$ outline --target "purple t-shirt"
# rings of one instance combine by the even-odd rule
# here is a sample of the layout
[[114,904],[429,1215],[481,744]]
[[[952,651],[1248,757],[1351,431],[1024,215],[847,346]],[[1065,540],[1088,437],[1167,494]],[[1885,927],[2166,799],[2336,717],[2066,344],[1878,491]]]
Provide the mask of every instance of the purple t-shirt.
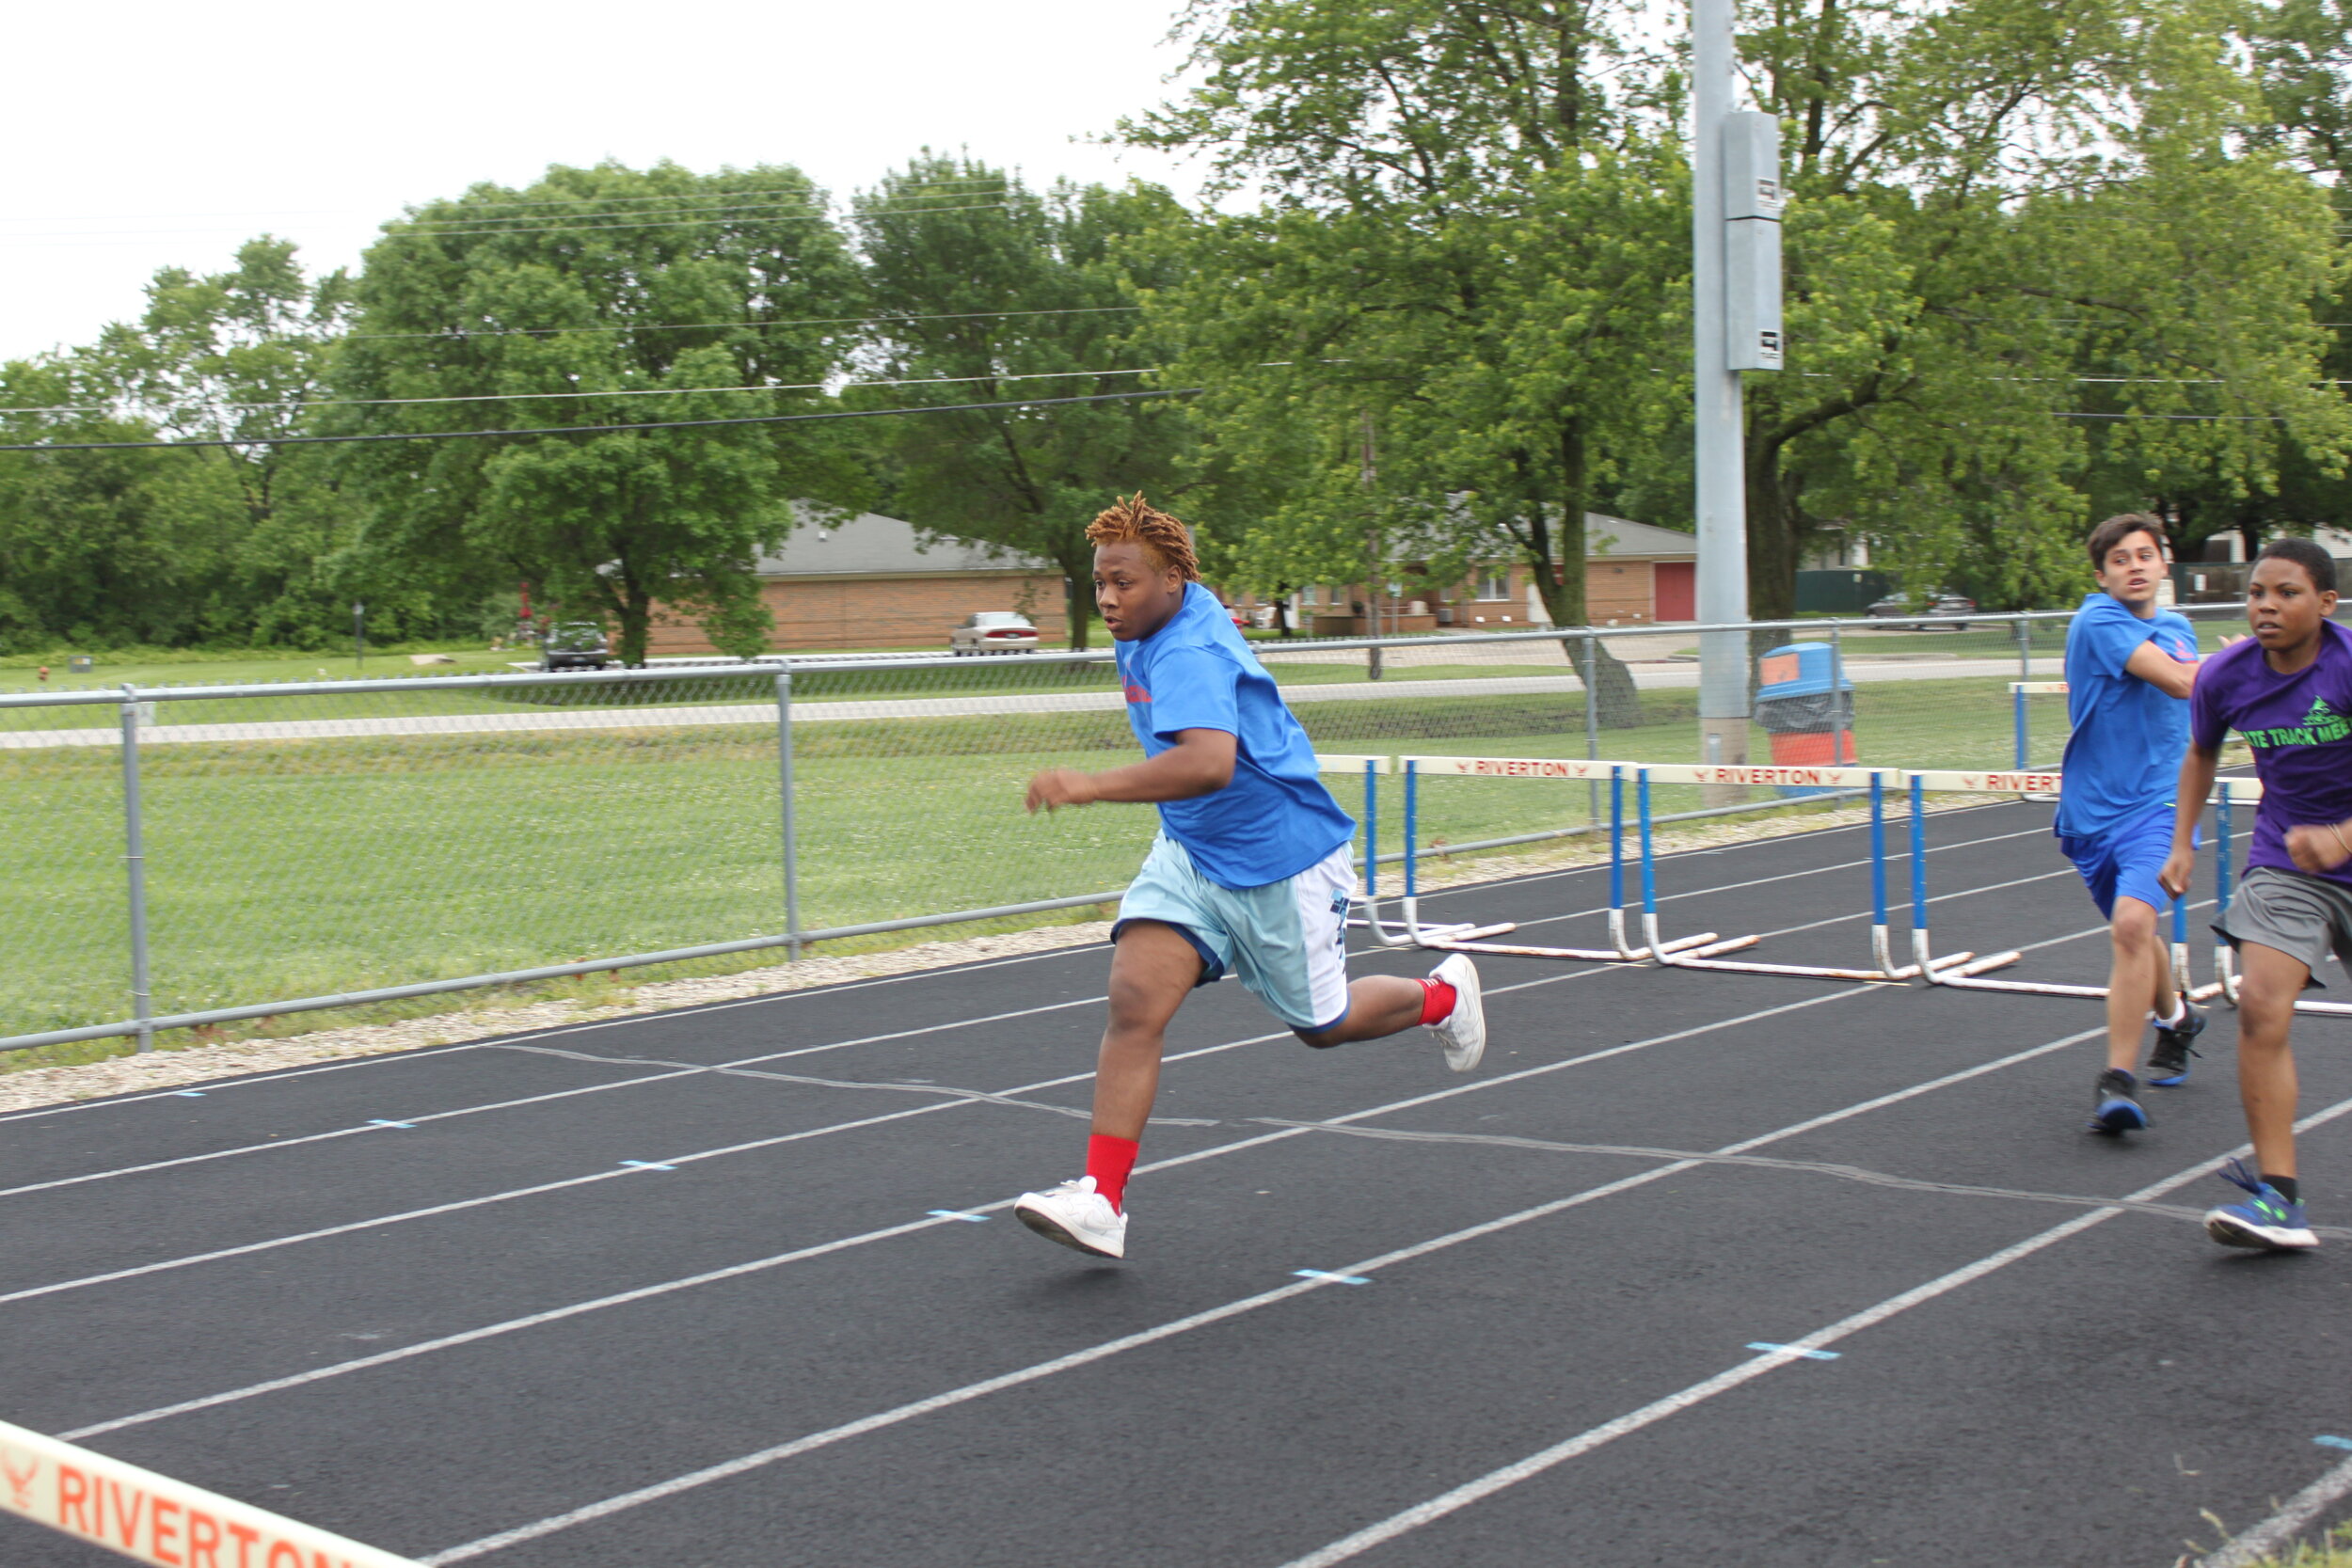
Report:
[[[2295,674],[2282,675],[2270,669],[2260,643],[2249,637],[2207,659],[2197,677],[2190,700],[2191,738],[2201,749],[2217,751],[2227,731],[2234,728],[2252,748],[2256,771],[2264,788],[2246,864],[2298,872],[2283,843],[2288,827],[2352,820],[2352,634],[2332,622],[2324,622],[2317,658]],[[2328,879],[2352,887],[2352,861],[2327,874]]]

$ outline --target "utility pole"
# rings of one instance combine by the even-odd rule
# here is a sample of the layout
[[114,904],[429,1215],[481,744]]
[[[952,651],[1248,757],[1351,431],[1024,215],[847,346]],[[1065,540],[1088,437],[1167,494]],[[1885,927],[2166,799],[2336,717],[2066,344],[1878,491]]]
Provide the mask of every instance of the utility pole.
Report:
[[[1696,606],[1701,624],[1721,625],[1746,620],[1748,605],[1744,494],[1744,436],[1740,372],[1745,369],[1778,370],[1781,362],[1777,123],[1771,115],[1734,113],[1736,0],[1693,0],[1692,113],[1695,483],[1698,547]],[[1745,764],[1748,751],[1749,654],[1742,631],[1717,631],[1700,634],[1700,753],[1704,763]],[[1735,803],[1745,792],[1707,786],[1708,804]]]
[[1380,635],[1379,594],[1382,565],[1377,498],[1374,417],[1368,412],[1361,417],[1361,450],[1359,476],[1367,505],[1367,572],[1365,603],[1368,633],[1375,636]]

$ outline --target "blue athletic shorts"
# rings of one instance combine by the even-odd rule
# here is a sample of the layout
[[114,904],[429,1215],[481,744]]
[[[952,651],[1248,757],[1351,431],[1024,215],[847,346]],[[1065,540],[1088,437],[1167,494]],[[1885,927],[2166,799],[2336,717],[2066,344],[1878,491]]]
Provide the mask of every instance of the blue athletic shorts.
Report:
[[2168,803],[2127,819],[2108,834],[2097,838],[2058,835],[2061,849],[2075,865],[2104,918],[2111,919],[2118,896],[2136,898],[2161,913],[2170,907],[2171,899],[2159,883],[2157,875],[2170,852],[2175,807]]
[[1112,940],[1131,922],[1146,920],[1168,925],[1186,936],[1202,959],[1199,985],[1213,982],[1230,971],[1284,1023],[1295,1030],[1316,1032],[1338,1024],[1348,1009],[1344,922],[1356,883],[1349,846],[1343,844],[1324,861],[1282,881],[1243,891],[1222,887],[1201,875],[1182,845],[1162,833],[1121,902]]

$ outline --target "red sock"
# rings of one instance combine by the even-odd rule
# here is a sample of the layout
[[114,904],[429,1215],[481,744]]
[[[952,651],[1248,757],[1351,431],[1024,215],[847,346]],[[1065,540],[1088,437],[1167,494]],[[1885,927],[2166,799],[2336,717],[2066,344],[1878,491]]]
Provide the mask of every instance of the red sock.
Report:
[[1123,1193],[1139,1151],[1139,1144],[1136,1140],[1096,1134],[1089,1139],[1086,1174],[1094,1179],[1097,1191],[1109,1201],[1115,1212],[1123,1212]]
[[1425,1026],[1441,1022],[1451,1014],[1457,1003],[1457,990],[1452,984],[1432,977],[1420,981],[1427,993],[1420,1022]]

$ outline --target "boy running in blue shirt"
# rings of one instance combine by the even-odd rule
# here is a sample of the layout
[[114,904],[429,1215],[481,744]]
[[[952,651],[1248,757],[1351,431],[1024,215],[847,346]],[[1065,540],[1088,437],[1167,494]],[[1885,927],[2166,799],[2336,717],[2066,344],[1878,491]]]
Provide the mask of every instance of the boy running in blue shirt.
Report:
[[2147,513],[2108,517],[2092,531],[2087,545],[2101,590],[2088,594],[2069,628],[2064,659],[2072,733],[2065,751],[2056,832],[2111,928],[2112,954],[2106,998],[2107,1064],[2096,1082],[2090,1131],[2116,1134],[2148,1127],[2136,1075],[2145,1022],[2156,1020],[2156,1042],[2147,1063],[2148,1084],[2173,1087],[2188,1077],[2191,1044],[2205,1023],[2175,990],[2157,916],[2168,901],[2158,879],[2172,844],[2174,786],[2188,731],[2188,698],[2199,669],[2196,632],[2184,617],[2156,606],[2157,588],[2168,573],[2161,521]]
[[1157,802],[1162,828],[1114,924],[1108,1024],[1100,1047],[1086,1175],[1016,1201],[1015,1216],[1042,1236],[1089,1255],[1122,1258],[1127,1220],[1122,1198],[1156,1091],[1165,1029],[1189,990],[1231,972],[1305,1042],[1317,1048],[1385,1037],[1422,1023],[1433,1029],[1454,1070],[1470,1071],[1484,1053],[1485,1029],[1478,977],[1467,957],[1452,955],[1424,981],[1380,975],[1347,982],[1344,921],[1356,882],[1349,850],[1356,826],[1320,783],[1311,745],[1215,595],[1200,585],[1189,535],[1181,522],[1146,505],[1139,495],[1104,510],[1090,525],[1097,602],[1115,643],[1129,719],[1147,760],[1097,774],[1057,768],[1036,775],[1026,792],[1029,811],[1107,801]]
[[2222,740],[2233,728],[2249,742],[2263,789],[2240,891],[2215,929],[2235,947],[2243,973],[2238,1001],[2238,1077],[2256,1164],[2233,1160],[2222,1174],[2249,1196],[2206,1213],[2206,1231],[2223,1244],[2272,1250],[2314,1248],[2298,1186],[2294,1134],[2298,1087],[2289,1037],[2295,1001],[2330,952],[2352,967],[2352,636],[2329,619],[2337,605],[2335,563],[2327,552],[2309,539],[2270,541],[2257,558],[2247,595],[2250,636],[2216,655],[2197,682],[2191,705],[2191,743],[2181,767],[2172,849],[2162,875],[2168,889],[2185,891],[2193,861],[2192,828],[2213,786]]

